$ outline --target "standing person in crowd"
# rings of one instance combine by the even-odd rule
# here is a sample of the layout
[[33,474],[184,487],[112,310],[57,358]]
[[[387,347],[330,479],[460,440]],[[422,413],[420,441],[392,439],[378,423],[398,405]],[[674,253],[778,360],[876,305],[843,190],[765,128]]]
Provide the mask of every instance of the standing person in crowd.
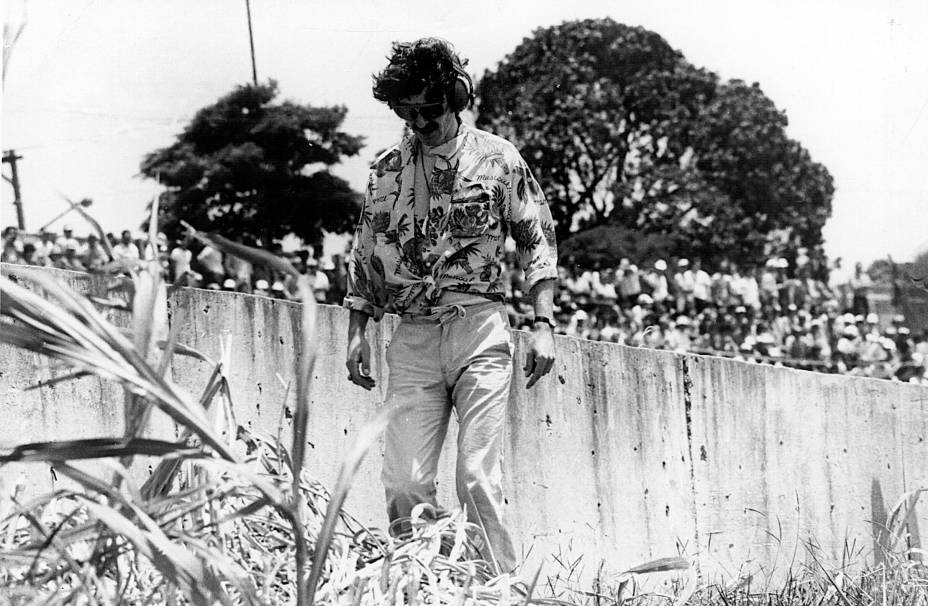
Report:
[[752,263],[748,263],[745,268],[744,274],[737,279],[737,290],[744,305],[755,312],[759,312],[761,309],[760,287],[756,278],[757,270],[756,266]]
[[772,306],[779,307],[779,297],[778,270],[779,260],[772,257],[766,261],[764,268],[760,271],[759,282],[761,302],[763,306]]
[[61,252],[56,243],[57,237],[54,232],[41,230],[39,240],[36,244],[36,256],[40,263],[38,264],[45,266],[52,266],[51,255],[56,252]]
[[681,313],[688,310],[692,306],[693,300],[693,293],[695,285],[693,281],[693,275],[690,269],[689,259],[682,258],[678,261],[677,268],[677,272],[674,277],[674,281],[677,289],[677,311]]
[[738,264],[732,263],[733,276],[731,282],[731,288],[735,301],[756,312],[761,310],[760,287],[757,282],[756,271],[753,265],[749,264],[745,267],[743,275],[738,269]]
[[85,271],[86,269],[78,256],[77,239],[68,240],[64,247],[63,255],[56,262],[55,267],[75,271]]
[[64,225],[62,231],[63,231],[63,235],[57,238],[56,243],[58,249],[64,253],[66,253],[69,246],[73,247],[75,251],[80,251],[80,244],[73,234],[73,228],[69,225]]
[[42,266],[43,264],[42,260],[38,256],[36,244],[29,242],[23,245],[23,251],[21,261],[24,264],[35,266]]
[[81,262],[86,269],[92,271],[98,271],[102,269],[110,259],[101,245],[97,233],[91,232],[87,237],[87,243],[83,255],[81,255]]
[[577,272],[577,267],[573,262],[568,262],[566,269],[567,276],[562,288],[569,292],[571,297],[574,302],[578,302],[585,298],[588,299],[591,292],[590,282]]
[[580,295],[579,303],[587,305],[600,287],[600,269],[601,265],[599,261],[595,261],[591,269],[585,269],[580,276],[579,281],[583,286],[585,292]]
[[712,280],[710,276],[702,267],[702,263],[701,259],[697,258],[693,261],[692,269],[690,270],[691,276],[688,281],[692,282],[692,296],[696,312],[698,313],[709,307],[712,301],[711,290],[712,284]]
[[680,314],[674,322],[672,322],[667,333],[667,348],[679,353],[684,353],[692,350],[692,323],[689,317]]
[[588,338],[590,329],[589,320],[589,314],[581,308],[572,313],[567,325],[564,330],[564,334],[584,339]]
[[597,283],[597,287],[594,292],[594,299],[598,304],[609,305],[613,305],[617,302],[618,296],[617,289],[617,277],[614,270],[607,267],[600,272],[599,279]]
[[412,132],[374,161],[369,178],[362,221],[356,230],[345,306],[350,309],[347,361],[349,380],[368,390],[375,386],[365,328],[370,317],[379,320],[385,311],[399,312],[401,320],[387,352],[389,371],[387,402],[412,404],[412,408],[393,416],[386,431],[383,477],[390,520],[402,520],[418,503],[436,504],[435,480],[438,460],[453,407],[459,421],[456,492],[469,518],[481,531],[476,539],[482,555],[497,572],[512,572],[516,566],[514,545],[503,521],[502,468],[502,435],[512,374],[512,341],[499,277],[506,236],[512,235],[534,312],[534,323],[525,368],[529,389],[551,369],[554,361],[553,300],[557,271],[553,221],[543,192],[515,147],[505,140],[462,123],[460,113],[473,102],[472,82],[449,43],[432,37],[409,43],[394,43],[388,66],[374,78],[374,98],[387,103]]
[[849,283],[851,276],[848,270],[844,267],[842,257],[837,257],[834,261],[828,275],[828,285],[835,298],[838,302],[840,311],[844,312],[850,310],[851,306],[851,298],[849,294]]
[[3,230],[2,237],[2,253],[0,253],[0,261],[7,263],[21,263],[22,244],[19,240],[18,235],[18,229],[13,226],[8,226]]
[[616,276],[619,296],[624,307],[631,307],[642,292],[641,282],[638,269],[636,265],[631,264],[627,258],[620,259],[619,271]]
[[781,308],[789,310],[790,306],[801,307],[805,301],[805,292],[803,284],[799,277],[798,268],[792,277],[788,276],[785,268],[781,266],[782,270],[778,277],[779,287],[779,295]]
[[711,300],[716,306],[725,307],[741,303],[741,300],[736,291],[736,282],[740,275],[738,272],[737,265],[730,262],[728,258],[724,258],[719,261],[718,269],[711,277]]
[[667,301],[670,296],[669,284],[667,274],[667,262],[663,259],[658,259],[654,264],[653,270],[645,276],[645,281],[650,290],[650,294],[655,305],[662,313],[666,310],[665,306]]
[[347,275],[345,258],[340,254],[334,254],[329,261],[323,262],[322,270],[326,272],[329,278],[330,285],[327,303],[340,304],[347,293]]
[[318,260],[310,257],[307,261],[307,269],[306,274],[311,278],[312,288],[315,300],[319,303],[326,303],[328,298],[328,293],[330,288],[330,284],[328,276],[320,267]]
[[868,297],[872,282],[871,278],[863,268],[862,262],[856,262],[854,272],[848,283],[852,298],[851,308],[851,312],[855,314],[866,315],[869,311],[869,301]]
[[132,239],[132,233],[128,230],[123,230],[119,241],[112,247],[115,259],[113,259],[119,261],[126,260],[136,260],[140,259],[139,251]]
[[175,282],[183,277],[188,276],[192,271],[192,264],[193,254],[190,248],[192,241],[192,237],[188,235],[175,241],[175,246],[169,251],[169,277],[172,282]]

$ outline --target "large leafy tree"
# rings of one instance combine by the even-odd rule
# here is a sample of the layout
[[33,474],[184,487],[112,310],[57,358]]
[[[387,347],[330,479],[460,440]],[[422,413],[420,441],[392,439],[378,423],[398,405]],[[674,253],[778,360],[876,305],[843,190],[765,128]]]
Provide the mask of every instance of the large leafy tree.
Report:
[[784,245],[813,246],[821,242],[821,229],[829,213],[833,189],[829,173],[785,134],[786,118],[758,88],[738,81],[722,83],[714,73],[691,65],[659,35],[645,29],[602,19],[569,22],[535,31],[494,69],[485,73],[479,85],[479,125],[512,140],[526,157],[546,191],[560,240],[595,227],[614,224],[645,234],[666,236],[667,254],[679,253],[710,259],[719,254],[759,258],[773,233],[782,234]]
[[340,128],[347,111],[345,107],[313,107],[288,101],[273,103],[277,93],[277,84],[272,80],[268,84],[239,86],[213,104],[200,109],[173,144],[148,154],[142,162],[141,171],[146,177],[157,179],[167,188],[160,201],[159,225],[171,237],[181,232],[180,220],[185,220],[199,228],[213,230],[236,240],[265,245],[292,233],[308,242],[319,242],[324,231],[339,233],[350,231],[356,222],[360,208],[360,197],[345,181],[327,171],[344,157],[358,154],[364,138],[343,133]]
[[623,257],[636,260],[658,258],[666,255],[666,251],[673,249],[674,243],[671,236],[660,234],[647,234],[615,224],[597,226],[577,233],[560,243],[558,247],[559,256],[564,264],[568,263],[582,267],[617,266]]

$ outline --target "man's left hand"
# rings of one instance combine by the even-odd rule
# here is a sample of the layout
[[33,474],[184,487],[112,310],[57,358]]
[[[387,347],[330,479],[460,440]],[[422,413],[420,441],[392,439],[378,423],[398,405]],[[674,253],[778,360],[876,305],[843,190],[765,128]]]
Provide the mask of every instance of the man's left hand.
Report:
[[531,388],[538,380],[549,372],[553,366],[555,358],[555,352],[553,332],[549,326],[543,325],[536,325],[532,333],[531,345],[526,357],[526,363],[524,368],[525,376],[529,378],[525,388]]

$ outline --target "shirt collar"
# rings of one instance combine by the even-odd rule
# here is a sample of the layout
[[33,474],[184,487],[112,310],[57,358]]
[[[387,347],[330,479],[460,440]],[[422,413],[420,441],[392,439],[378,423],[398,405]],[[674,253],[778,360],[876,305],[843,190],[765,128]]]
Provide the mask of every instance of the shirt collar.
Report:
[[463,146],[467,135],[468,127],[461,121],[456,135],[447,141],[435,147],[421,146],[424,155],[439,156],[446,159],[451,157],[458,153]]

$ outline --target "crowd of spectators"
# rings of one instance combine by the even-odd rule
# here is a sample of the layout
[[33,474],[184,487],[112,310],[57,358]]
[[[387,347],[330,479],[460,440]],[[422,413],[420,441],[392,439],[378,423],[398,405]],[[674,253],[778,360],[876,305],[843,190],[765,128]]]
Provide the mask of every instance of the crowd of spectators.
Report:
[[[173,241],[159,233],[154,246],[149,245],[147,235],[123,230],[120,235],[106,234],[116,262],[123,260],[158,260],[164,268],[167,279],[185,286],[227,291],[243,292],[283,299],[297,299],[298,295],[285,274],[260,266],[256,266],[189,237]],[[75,237],[71,226],[64,226],[61,236],[51,231],[43,231],[38,236],[20,235],[14,226],[3,230],[3,248],[0,261],[14,263],[90,272],[99,271],[110,261],[97,235],[93,232],[82,238]],[[340,304],[346,293],[347,275],[340,255],[324,258],[307,248],[284,252],[278,243],[271,252],[288,260],[298,272],[310,275],[315,298],[320,303]]]
[[[656,259],[644,269],[623,258],[617,266],[581,270],[569,259],[559,268],[560,286],[556,306],[558,333],[587,339],[620,343],[632,346],[721,355],[749,361],[768,362],[824,372],[841,373],[928,383],[928,329],[914,335],[901,315],[881,318],[871,309],[868,295],[873,283],[860,264],[849,273],[837,262],[829,267],[800,253],[793,262],[775,256],[760,267],[724,259],[709,270],[697,259]],[[154,247],[147,244],[147,237],[125,230],[118,236],[106,234],[116,259],[159,259],[169,280],[193,287],[250,293],[283,299],[297,298],[287,276],[261,266],[256,266],[189,237],[171,242],[161,233]],[[60,235],[47,230],[36,236],[21,236],[14,226],[3,230],[2,262],[98,272],[109,260],[95,233],[79,239],[67,225]],[[342,255],[324,258],[307,248],[284,253],[279,244],[271,252],[288,259],[298,272],[310,275],[317,302],[341,305],[347,286],[346,266]],[[502,266],[511,323],[516,327],[529,328],[532,318],[531,302],[523,287],[521,274],[510,255]]]
[[[560,269],[560,288],[556,306],[559,333],[588,339],[681,352],[695,352],[832,373],[842,373],[928,384],[928,330],[913,335],[903,316],[896,314],[881,317],[871,308],[869,296],[873,282],[860,263],[848,274],[837,260],[829,269],[799,253],[792,268],[787,258],[773,257],[759,267],[724,259],[709,270],[697,259],[656,259],[643,269],[623,258],[617,266],[578,271],[569,259]],[[504,283],[510,303],[510,319],[514,326],[529,328],[532,316],[531,302],[522,288],[521,275],[510,262],[504,265]]]

